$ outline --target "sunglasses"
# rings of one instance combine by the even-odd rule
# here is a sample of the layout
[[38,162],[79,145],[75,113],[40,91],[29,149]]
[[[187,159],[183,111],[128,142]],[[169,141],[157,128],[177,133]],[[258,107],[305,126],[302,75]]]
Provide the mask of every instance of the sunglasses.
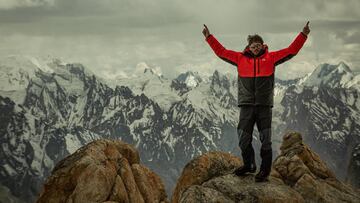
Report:
[[257,44],[253,44],[248,48],[253,49],[259,48],[257,49],[262,48],[262,44],[258,43]]

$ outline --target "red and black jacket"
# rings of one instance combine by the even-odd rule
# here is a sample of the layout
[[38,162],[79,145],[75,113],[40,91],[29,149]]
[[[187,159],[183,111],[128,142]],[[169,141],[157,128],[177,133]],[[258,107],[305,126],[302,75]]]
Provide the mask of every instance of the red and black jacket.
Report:
[[276,51],[269,52],[266,44],[263,44],[263,49],[256,57],[252,54],[248,47],[245,48],[243,52],[239,52],[228,50],[221,45],[213,35],[208,36],[206,40],[217,56],[227,62],[236,66],[238,73],[238,106],[247,105],[260,105],[273,106],[274,86],[274,78],[275,66],[276,66],[290,59],[297,54],[302,47],[308,37],[301,32],[300,32],[295,39],[290,45],[289,47]]

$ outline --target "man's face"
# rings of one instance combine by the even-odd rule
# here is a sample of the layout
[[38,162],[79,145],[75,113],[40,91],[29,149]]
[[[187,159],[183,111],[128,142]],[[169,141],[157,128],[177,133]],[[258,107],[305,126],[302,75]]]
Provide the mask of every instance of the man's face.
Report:
[[262,49],[263,45],[259,42],[253,42],[249,47],[250,51],[256,56],[259,54]]

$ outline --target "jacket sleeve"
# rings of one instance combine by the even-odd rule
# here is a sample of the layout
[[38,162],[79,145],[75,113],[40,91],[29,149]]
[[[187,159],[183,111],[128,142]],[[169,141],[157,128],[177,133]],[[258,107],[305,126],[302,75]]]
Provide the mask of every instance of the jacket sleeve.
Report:
[[290,59],[296,55],[302,47],[304,44],[307,38],[307,36],[301,32],[300,32],[295,39],[290,45],[289,47],[277,51],[271,52],[269,53],[273,59],[274,61],[274,65],[276,66]]
[[238,57],[239,57],[241,52],[237,52],[230,50],[228,50],[220,44],[216,38],[211,34],[206,39],[206,40],[216,55],[225,61],[233,65],[237,66],[238,61]]

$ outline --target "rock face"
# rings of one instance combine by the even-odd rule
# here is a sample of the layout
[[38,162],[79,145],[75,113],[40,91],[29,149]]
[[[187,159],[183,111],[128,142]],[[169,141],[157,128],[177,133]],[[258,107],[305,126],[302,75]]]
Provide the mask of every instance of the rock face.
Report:
[[354,187],[359,189],[360,191],[360,144],[357,144],[355,148],[352,151],[350,162],[348,168],[347,176],[346,178],[346,182],[350,184]]
[[339,181],[317,154],[311,151],[302,141],[302,137],[299,133],[293,132],[289,132],[284,135],[281,147],[281,154],[274,160],[272,170],[268,182],[256,183],[253,174],[240,177],[235,176],[232,172],[235,168],[241,165],[241,160],[227,153],[219,152],[211,152],[200,156],[187,164],[178,180],[177,185],[172,198],[172,203],[199,202],[287,202],[360,202],[360,196],[358,191]]
[[281,148],[281,154],[274,161],[272,173],[272,176],[283,180],[285,184],[297,191],[303,198],[307,202],[360,202],[360,197],[359,193],[349,186],[339,181],[317,154],[311,151],[309,147],[302,142],[302,137],[299,133],[293,132],[286,133],[283,138],[283,142]]
[[47,202],[104,202],[108,201],[117,202],[133,202],[137,203],[146,202],[168,202],[163,183],[158,175],[139,163],[140,162],[139,153],[130,145],[120,141],[101,140],[97,140],[81,148],[58,163],[47,180],[37,201],[38,203]]
[[172,202],[178,202],[183,192],[190,187],[194,185],[200,185],[205,182],[214,177],[224,175],[230,171],[235,169],[241,165],[241,160],[234,156],[230,154],[222,152],[210,152],[206,154],[198,157],[194,159],[186,165],[183,171],[181,176],[178,180],[174,193],[173,192]]

